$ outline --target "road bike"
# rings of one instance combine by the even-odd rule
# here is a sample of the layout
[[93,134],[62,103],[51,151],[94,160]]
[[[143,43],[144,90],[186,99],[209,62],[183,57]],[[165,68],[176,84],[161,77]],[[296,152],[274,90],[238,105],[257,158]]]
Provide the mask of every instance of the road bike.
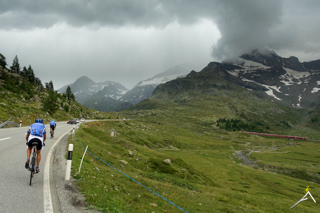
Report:
[[32,157],[30,161],[29,168],[30,173],[31,171],[30,176],[30,185],[32,184],[32,180],[33,176],[36,172],[36,167],[37,151],[37,147],[35,144],[32,149],[32,154],[31,152]]
[[53,132],[54,131],[50,130],[51,140],[53,137]]

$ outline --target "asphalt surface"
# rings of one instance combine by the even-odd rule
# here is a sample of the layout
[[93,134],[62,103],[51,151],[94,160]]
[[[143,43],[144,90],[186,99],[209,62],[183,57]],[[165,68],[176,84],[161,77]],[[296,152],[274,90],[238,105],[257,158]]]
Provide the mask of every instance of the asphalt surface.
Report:
[[[26,213],[43,212],[93,212],[91,211],[86,211],[87,204],[84,203],[84,199],[82,195],[77,189],[72,178],[68,181],[64,180],[66,163],[65,154],[67,151],[67,140],[71,133],[74,125],[69,125],[64,122],[58,122],[54,138],[50,140],[49,132],[50,130],[49,125],[46,125],[47,135],[46,145],[41,152],[40,173],[35,175],[32,181],[32,186],[29,185],[30,179],[30,172],[24,168],[26,157],[26,145],[25,137],[28,126],[24,127],[18,127],[0,129],[0,169],[1,173],[0,178],[0,213],[22,212]],[[51,158],[47,160],[47,156],[51,156],[50,152],[53,153]],[[65,135],[60,141],[58,138]]]

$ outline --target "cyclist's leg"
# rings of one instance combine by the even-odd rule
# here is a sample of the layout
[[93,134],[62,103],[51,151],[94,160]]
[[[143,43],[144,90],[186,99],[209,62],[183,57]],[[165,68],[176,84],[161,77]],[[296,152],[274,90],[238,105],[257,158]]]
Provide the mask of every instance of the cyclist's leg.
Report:
[[30,158],[32,147],[29,147],[28,145],[27,154],[27,159],[31,159]]
[[41,159],[41,151],[43,147],[43,142],[41,141],[39,141],[37,148],[37,162],[36,173],[39,173],[40,169],[39,171],[39,167]]
[[38,168],[41,160],[41,150],[37,150],[37,166]]
[[28,147],[27,152],[27,161],[25,163],[25,168],[28,169],[29,169],[30,156],[31,154],[32,147]]
[[40,152],[42,148],[43,144],[43,142],[38,138],[34,138],[30,140],[29,143],[30,152],[31,154],[32,146],[35,145],[37,146],[37,157],[36,161],[37,167],[39,166],[41,158],[41,154]]
[[41,160],[41,151],[43,147],[43,142],[39,140],[39,142],[37,148],[37,166],[38,168]]

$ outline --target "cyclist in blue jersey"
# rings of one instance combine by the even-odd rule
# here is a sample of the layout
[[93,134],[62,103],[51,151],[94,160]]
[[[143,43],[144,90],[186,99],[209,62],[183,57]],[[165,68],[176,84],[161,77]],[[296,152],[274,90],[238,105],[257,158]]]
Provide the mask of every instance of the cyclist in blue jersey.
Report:
[[52,130],[52,137],[54,137],[54,131],[56,127],[56,123],[55,120],[51,120],[50,123],[50,133]]
[[29,164],[31,152],[33,145],[37,145],[37,162],[36,173],[39,173],[39,166],[41,159],[41,150],[43,146],[46,139],[46,129],[42,119],[41,118],[37,118],[36,120],[35,118],[35,123],[30,126],[27,132],[26,139],[28,147],[27,152],[27,160],[25,164],[25,168],[27,169],[29,168]]

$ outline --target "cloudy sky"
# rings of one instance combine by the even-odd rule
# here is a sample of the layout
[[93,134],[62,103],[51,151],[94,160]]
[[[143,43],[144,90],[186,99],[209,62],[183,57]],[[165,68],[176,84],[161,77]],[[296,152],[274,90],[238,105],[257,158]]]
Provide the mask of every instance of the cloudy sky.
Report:
[[302,61],[308,61],[320,59],[320,41],[319,37],[320,29],[320,1],[315,0],[176,0],[21,0],[0,0],[0,53],[6,57],[8,67],[12,65],[13,58],[17,55],[21,66],[32,66],[37,77],[41,79],[43,83],[52,81],[56,89],[73,82],[84,74],[96,82],[101,82],[109,80],[121,83],[129,89],[133,88],[140,80],[144,80],[162,72],[171,67],[182,64],[191,70],[199,71],[211,61],[220,61],[232,59],[253,49],[260,48],[267,48],[275,51],[283,57],[296,56]]

